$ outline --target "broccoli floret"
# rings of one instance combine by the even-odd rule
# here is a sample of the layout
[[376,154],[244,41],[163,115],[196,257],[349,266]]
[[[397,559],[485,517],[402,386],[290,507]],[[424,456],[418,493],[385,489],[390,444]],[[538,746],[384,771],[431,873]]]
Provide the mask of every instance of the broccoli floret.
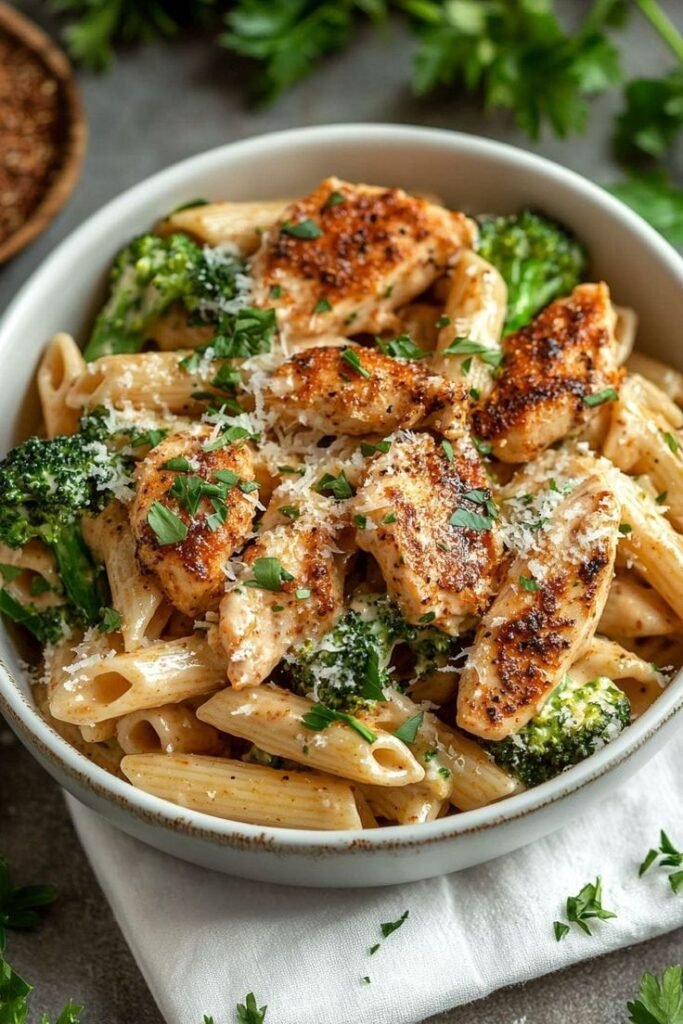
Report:
[[221,248],[202,247],[181,233],[163,237],[152,234],[145,234],[136,238],[117,254],[109,278],[109,296],[96,321],[92,335],[84,353],[88,361],[108,354],[136,352],[141,349],[153,324],[173,303],[180,302],[196,323],[213,325],[220,331],[229,326],[230,317],[241,307],[246,285],[245,265],[241,258]]
[[555,690],[538,714],[517,733],[500,742],[487,744],[496,762],[528,786],[534,786],[551,778],[587,757],[618,736],[630,722],[630,703],[626,695],[608,678],[600,677],[584,684],[568,679]]
[[58,643],[71,629],[78,621],[78,616],[72,606],[67,603],[51,606],[41,610],[31,603],[23,604],[13,597],[7,589],[0,588],[0,613],[29,630],[38,640],[42,646]]
[[442,663],[457,641],[433,627],[410,626],[402,617],[397,607],[386,595],[371,594],[355,598],[333,629],[317,641],[308,641],[286,656],[285,662],[290,684],[294,690],[336,710],[348,711],[384,698],[384,688],[395,681],[389,667],[395,647],[403,643],[412,651],[416,663],[411,676],[416,677]]
[[81,433],[47,440],[33,436],[13,449],[0,463],[0,542],[12,548],[19,548],[33,538],[39,538],[53,550],[66,596],[85,623],[97,622],[106,600],[102,573],[95,564],[81,533],[80,520],[83,515],[97,515],[114,495],[121,494],[130,485],[131,458],[122,452],[110,451],[104,442],[94,438],[92,429]]
[[543,308],[556,298],[569,293],[580,281],[585,271],[586,255],[581,244],[555,222],[529,211],[524,211],[519,214],[505,217],[485,218],[481,220],[478,247],[479,253],[499,270],[507,285],[508,295],[504,333],[508,334],[524,326]]

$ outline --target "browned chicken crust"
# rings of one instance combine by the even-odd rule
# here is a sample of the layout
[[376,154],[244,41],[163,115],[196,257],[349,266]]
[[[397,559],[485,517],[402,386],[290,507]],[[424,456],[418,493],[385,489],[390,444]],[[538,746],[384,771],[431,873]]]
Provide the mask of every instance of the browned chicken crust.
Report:
[[370,433],[390,433],[402,427],[411,428],[435,413],[444,413],[451,427],[461,433],[464,426],[465,392],[462,386],[449,383],[434,374],[422,362],[393,358],[376,349],[357,346],[329,347],[310,348],[293,356],[279,367],[271,379],[265,394],[266,406],[277,414],[279,422],[287,426],[307,426],[328,434],[364,435]]
[[[395,189],[352,184],[329,177],[307,196],[289,206],[278,224],[265,235],[263,243],[252,263],[255,303],[276,308],[282,329],[293,336],[371,332],[394,328],[398,324],[392,312],[425,290],[441,274],[460,247],[474,243],[475,229],[468,217]],[[298,237],[296,231],[304,231],[309,237]]]
[[452,457],[429,433],[400,435],[392,441],[391,451],[372,460],[355,500],[356,513],[366,518],[367,524],[357,530],[356,539],[359,546],[373,555],[380,567],[389,593],[410,623],[417,624],[426,616],[437,627],[456,636],[462,629],[465,617],[483,612],[492,597],[496,570],[502,551],[496,523],[492,519],[487,529],[474,529],[451,525],[450,518],[459,509],[477,515],[486,512],[481,500],[490,496],[486,474],[477,453],[464,438],[453,445]]
[[544,567],[542,578],[534,580],[538,590],[524,587],[521,580],[534,577],[527,557],[513,561],[504,585],[478,629],[473,650],[459,683],[457,725],[483,738],[499,740],[517,731],[534,716],[592,636],[605,604],[614,567],[620,512],[619,504],[600,476],[594,476],[566,498],[556,511],[550,531],[540,537],[531,565]]
[[550,445],[582,427],[600,410],[601,405],[588,405],[583,399],[617,385],[620,379],[614,333],[615,315],[606,284],[579,284],[570,296],[554,301],[528,325],[503,340],[504,360],[495,386],[485,405],[473,413],[473,427],[476,435],[492,443],[494,456],[506,462],[522,462],[531,460]]
[[[156,575],[162,588],[171,602],[191,618],[218,607],[226,582],[224,567],[233,552],[244,544],[250,532],[255,510],[254,497],[243,494],[236,485],[228,491],[225,501],[227,512],[224,524],[212,532],[207,525],[206,516],[214,511],[207,499],[203,498],[196,515],[192,517],[168,492],[180,474],[161,468],[171,458],[185,457],[192,465],[191,473],[213,484],[217,470],[232,470],[245,482],[254,478],[252,453],[249,446],[232,444],[211,452],[205,452],[202,447],[212,431],[208,428],[200,436],[173,435],[155,447],[137,468],[137,492],[129,510],[131,524],[136,540],[136,556],[143,567]],[[182,519],[188,529],[187,536],[181,543],[160,546],[147,518],[154,501],[159,501]]]

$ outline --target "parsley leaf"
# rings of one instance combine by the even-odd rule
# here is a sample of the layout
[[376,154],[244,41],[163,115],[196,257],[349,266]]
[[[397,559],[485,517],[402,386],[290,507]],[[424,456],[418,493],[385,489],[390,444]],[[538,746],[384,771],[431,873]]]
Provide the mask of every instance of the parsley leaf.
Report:
[[122,618],[120,613],[112,607],[108,607],[103,610],[101,622],[98,625],[98,629],[104,633],[112,632],[120,629],[122,624]]
[[618,118],[615,139],[615,149],[620,160],[627,164],[633,164],[646,158],[663,159],[674,144],[679,134],[683,129],[683,66],[658,79],[640,78],[629,82],[625,90],[625,108]]
[[320,704],[314,704],[309,711],[303,715],[301,721],[308,728],[315,731],[322,731],[334,722],[344,722],[357,732],[367,743],[374,743],[377,739],[377,735],[360,721],[350,714],[332,709]]
[[40,923],[40,910],[57,900],[57,889],[50,885],[36,885],[14,888],[7,862],[0,856],[0,949],[4,941],[4,928],[31,929]]
[[[650,849],[647,854],[639,869],[639,877],[643,876],[650,867],[659,859],[658,867],[668,867],[679,868],[683,867],[683,851],[679,851],[673,844],[663,829],[660,833],[660,845],[658,849]],[[672,890],[676,895],[683,887],[683,870],[669,873],[668,878]]]
[[330,494],[337,500],[343,500],[353,497],[354,491],[343,470],[336,477],[328,473],[323,475],[314,488],[319,494]]
[[393,735],[405,743],[409,744],[414,742],[418,732],[423,722],[425,712],[421,711],[407,719],[394,731]]
[[[616,917],[615,913],[605,909],[602,905],[602,881],[598,875],[595,882],[586,884],[577,895],[568,897],[566,903],[566,913],[567,921],[576,925],[588,935],[592,935],[588,921],[598,919],[603,921]],[[558,942],[567,932],[561,926],[563,922],[554,922],[554,929]]]
[[523,590],[530,592],[540,591],[540,586],[536,580],[530,577],[519,575],[519,583]]
[[661,980],[647,971],[641,981],[638,999],[628,1003],[629,1021],[633,1024],[683,1024],[683,982],[681,964],[665,968]]
[[318,224],[310,218],[306,218],[296,222],[287,221],[280,228],[281,233],[297,238],[297,239],[310,240],[321,237],[323,232]]
[[503,359],[503,354],[500,350],[489,347],[479,342],[466,338],[456,338],[448,347],[443,350],[442,355],[478,355],[484,363],[495,368],[499,366]]
[[362,365],[357,351],[351,348],[347,348],[342,352],[341,357],[354,371],[364,378],[368,379],[373,375]]
[[393,358],[400,358],[414,360],[424,359],[430,354],[419,347],[408,334],[402,334],[393,339],[385,341],[379,337],[376,338],[376,344],[382,353]]
[[619,396],[617,391],[613,387],[608,387],[600,391],[592,394],[584,395],[582,398],[583,404],[589,407],[595,407],[605,403],[618,400]]
[[392,442],[387,440],[383,440],[375,444],[361,440],[361,452],[363,456],[368,457],[376,453],[381,453],[385,454],[390,451]]
[[398,920],[391,922],[382,923],[380,926],[382,934],[385,938],[402,926],[409,916],[409,910],[405,910]]
[[683,245],[683,190],[669,181],[662,169],[645,174],[633,175],[624,181],[610,186],[609,191],[619,199],[630,207],[674,245],[678,246]]
[[294,576],[285,569],[277,558],[271,557],[262,557],[255,559],[252,567],[253,576],[245,581],[246,586],[277,592],[282,591],[282,584],[293,580]]
[[246,996],[244,1004],[237,1004],[236,1009],[238,1024],[263,1024],[266,1016],[267,1005],[258,1009],[254,993],[250,993]]
[[147,515],[147,522],[156,536],[158,545],[165,546],[179,543],[186,539],[188,528],[179,516],[159,501],[154,501]]

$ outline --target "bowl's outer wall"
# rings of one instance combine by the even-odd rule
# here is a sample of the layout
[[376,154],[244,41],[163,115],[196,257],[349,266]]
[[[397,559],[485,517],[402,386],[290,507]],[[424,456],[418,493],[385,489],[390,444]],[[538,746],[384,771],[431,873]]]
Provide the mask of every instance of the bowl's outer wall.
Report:
[[[683,369],[678,333],[683,317],[683,268],[677,254],[616,201],[560,167],[499,144],[451,133],[384,126],[337,126],[267,136],[206,153],[176,166],[124,194],[84,224],[42,266],[13,303],[0,325],[0,394],[0,450],[6,449],[36,424],[38,414],[34,378],[41,352],[54,331],[65,329],[84,342],[111,259],[119,247],[177,205],[193,197],[245,199],[300,195],[327,175],[436,193],[452,206],[471,212],[511,212],[530,205],[570,225],[591,253],[592,275],[608,280],[615,302],[635,307],[640,318],[639,347]],[[503,853],[555,828],[591,796],[599,796],[655,751],[656,743],[642,746],[611,771],[563,799],[522,818],[504,812],[494,827],[469,831],[455,839],[431,840],[432,826],[420,826],[410,842],[379,850],[355,849],[352,861],[329,842],[312,867],[312,851],[301,848],[275,854],[267,846],[242,848],[237,840],[230,846],[208,833],[186,833],[181,826],[189,817],[179,813],[180,830],[174,831],[142,808],[154,807],[155,799],[135,794],[140,806],[133,815],[121,799],[114,803],[93,789],[92,781],[63,770],[53,752],[42,750],[25,722],[11,723],[42,762],[68,788],[121,827],[174,854],[236,874],[297,884],[338,885],[386,884],[457,869]],[[9,633],[0,630],[0,658],[28,697],[20,660]],[[660,701],[671,709],[683,686],[680,679]],[[656,705],[632,729],[658,722]],[[672,718],[658,735],[674,731]]]

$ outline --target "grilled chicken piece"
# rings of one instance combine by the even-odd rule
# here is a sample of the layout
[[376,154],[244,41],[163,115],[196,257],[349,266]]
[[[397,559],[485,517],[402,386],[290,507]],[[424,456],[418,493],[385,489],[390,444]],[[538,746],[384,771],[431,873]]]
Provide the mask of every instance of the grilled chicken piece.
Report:
[[620,379],[617,363],[617,349],[614,333],[615,315],[606,284],[579,284],[570,296],[553,302],[527,326],[505,338],[503,344],[505,358],[495,388],[484,405],[473,413],[473,425],[476,435],[492,443],[494,453],[501,461],[514,463],[529,461],[556,441],[580,429],[600,410],[603,403],[595,401],[605,389],[615,387]]
[[[317,638],[331,628],[342,610],[345,557],[337,550],[335,542],[336,519],[330,515],[331,500],[322,499],[326,507],[317,515],[309,505],[301,518],[266,530],[244,553],[244,565],[234,587],[222,598],[217,639],[228,656],[227,676],[232,685],[238,689],[259,684],[266,679],[290,647],[306,639]],[[254,566],[258,559],[274,559],[293,579],[282,579],[278,589],[266,589],[248,584],[254,578]],[[265,518],[266,524],[283,519],[272,506],[281,504],[276,491]]]
[[[463,672],[459,688],[457,722],[460,727],[480,737],[499,741],[527,724],[561,680],[593,634],[603,611],[613,573],[620,518],[620,505],[602,474],[589,477],[558,506],[548,531],[539,531],[539,541],[533,554],[520,555],[512,562],[502,589],[479,626],[474,647]],[[533,580],[534,584],[523,585],[524,580]]]
[[[485,398],[490,392],[494,384],[492,371],[500,354],[500,339],[506,313],[507,291],[506,284],[497,269],[473,251],[465,249],[457,257],[452,272],[444,312],[449,321],[439,332],[436,351],[432,359],[433,370],[449,380],[466,381],[468,387]],[[478,353],[471,351],[473,345],[460,343],[463,350],[461,354],[444,355],[444,351],[460,338],[487,351]],[[488,358],[488,363],[482,359],[482,354]]]
[[[390,452],[373,457],[355,499],[354,512],[365,519],[366,525],[357,527],[357,545],[374,556],[384,576],[389,594],[397,602],[404,617],[413,625],[428,620],[445,632],[458,635],[469,615],[480,614],[486,607],[494,588],[495,567],[503,551],[496,524],[485,503],[490,497],[486,475],[478,455],[465,438],[458,441],[444,449],[429,433],[403,434],[393,437]],[[451,525],[450,519],[457,511],[470,526]]]
[[476,229],[467,217],[396,189],[351,184],[329,177],[308,196],[293,203],[274,227],[265,234],[262,245],[254,257],[251,270],[254,281],[253,302],[276,308],[283,341],[317,334],[374,332],[397,329],[398,321],[393,312],[426,289],[438,277],[462,245],[472,245]]
[[[174,486],[199,486],[200,479],[208,484],[216,484],[216,471],[230,471],[236,474],[241,482],[252,481],[254,477],[252,453],[248,445],[231,444],[214,451],[205,451],[203,446],[212,435],[209,427],[199,436],[173,435],[155,447],[137,468],[137,493],[129,508],[131,524],[136,541],[136,554],[142,566],[156,575],[163,590],[171,602],[185,614],[194,617],[218,606],[226,581],[224,566],[235,550],[243,545],[250,532],[255,510],[254,494],[244,494],[237,485],[230,488],[225,497],[226,514],[223,523],[212,530],[207,517],[216,512],[209,497],[202,497],[192,515],[185,506],[188,502],[169,493]],[[147,519],[154,502],[160,502],[187,526],[186,539],[174,544],[161,544]],[[189,472],[176,472],[162,468],[169,459],[187,459],[191,468]]]
[[413,427],[434,413],[442,426],[449,425],[449,433],[461,434],[464,428],[464,389],[433,375],[422,362],[392,358],[375,349],[356,346],[310,348],[291,357],[278,368],[270,380],[265,395],[266,406],[277,414],[278,422],[286,426],[306,426],[328,434],[364,435],[369,433],[388,434],[402,427]]

